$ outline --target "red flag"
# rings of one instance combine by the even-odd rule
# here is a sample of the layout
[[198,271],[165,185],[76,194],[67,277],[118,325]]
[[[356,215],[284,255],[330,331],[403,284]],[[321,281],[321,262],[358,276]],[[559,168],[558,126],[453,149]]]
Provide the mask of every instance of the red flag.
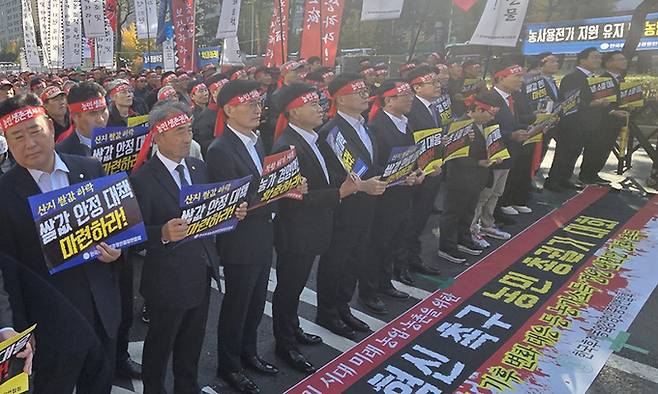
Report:
[[104,10],[106,18],[107,18],[112,31],[116,32],[117,26],[117,0],[106,0],[105,4],[105,8]]
[[477,3],[477,0],[453,0],[453,3],[461,9],[462,11],[467,12]]
[[177,59],[177,66],[189,72],[194,70],[194,61],[195,57],[194,52],[195,22],[195,5],[194,0],[172,0],[172,21],[174,29],[174,36],[175,52]]
[[342,16],[345,0],[310,0],[306,2],[302,35],[300,49],[300,57],[307,59],[313,56],[317,56],[321,57],[323,66],[334,66],[335,62],[335,58],[338,46]]
[[288,24],[289,0],[274,0],[274,10],[269,31],[268,42],[265,58],[264,66],[271,67],[278,66],[287,61],[287,55],[288,45],[287,41],[288,37]]

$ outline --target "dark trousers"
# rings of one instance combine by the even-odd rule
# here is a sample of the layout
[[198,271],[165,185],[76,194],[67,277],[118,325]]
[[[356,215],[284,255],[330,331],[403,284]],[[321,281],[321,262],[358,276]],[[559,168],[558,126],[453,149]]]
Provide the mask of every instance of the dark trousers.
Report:
[[286,350],[297,350],[295,335],[295,331],[299,328],[299,321],[297,313],[300,296],[306,284],[316,256],[310,255],[299,254],[292,252],[285,252],[277,254],[276,276],[277,274],[277,285],[273,295],[272,305],[273,323],[273,330],[277,349]]
[[222,303],[217,333],[218,337],[218,370],[226,372],[236,372],[242,369],[241,359],[257,356],[257,330],[264,312],[271,262],[271,258],[264,264],[224,264],[225,292]]
[[121,302],[121,322],[118,329],[117,342],[116,358],[117,364],[126,360],[130,357],[128,352],[129,336],[129,331],[133,322],[133,257],[127,253],[123,253],[122,260],[119,264],[119,283]]
[[534,144],[530,144],[521,148],[516,156],[507,160],[512,160],[510,171],[505,186],[505,190],[498,203],[499,206],[508,206],[512,205],[523,206],[527,205],[530,193],[532,177],[531,176],[531,169],[535,146]]
[[418,260],[421,253],[421,244],[420,237],[428,221],[433,209],[442,181],[442,176],[437,176],[431,177],[427,176],[421,185],[417,186],[413,192],[411,207],[409,211],[408,219],[405,223],[404,231],[397,233],[401,238],[400,244],[396,253],[396,266],[401,267],[407,267],[411,261]]
[[441,250],[448,251],[454,251],[457,247],[458,243],[468,239],[470,236],[470,228],[477,205],[479,199],[479,195],[483,188],[481,182],[473,178],[464,176],[462,179],[454,179],[458,176],[451,176],[452,179],[447,181],[444,187],[446,191],[446,198],[444,204],[444,209],[440,218],[440,235],[439,246]]
[[579,177],[583,179],[592,178],[596,177],[603,168],[612,150],[621,128],[612,125],[604,126],[595,133],[589,133],[586,138],[583,153],[583,157]]
[[38,339],[33,364],[34,372],[33,389],[35,393],[70,394],[75,389],[77,393],[106,394],[111,391],[115,362],[116,338],[110,338],[106,335],[101,323],[97,317],[93,329],[93,334],[95,339],[90,347],[74,352],[58,347],[52,348],[43,346],[39,347]]
[[[411,191],[407,185],[400,185],[386,191],[378,200],[370,236],[369,244],[366,254],[371,266],[376,268],[372,275],[359,282],[359,294],[363,296],[375,296],[380,289],[390,288],[393,272],[394,253],[398,250],[400,243],[400,229],[405,229],[409,214]],[[386,193],[393,193],[398,194],[397,198]],[[404,195],[400,196],[401,191]]]
[[157,300],[149,300],[149,310],[150,322],[144,343],[143,356],[143,381],[145,394],[165,394],[165,381],[167,373],[167,367],[170,356],[173,351],[174,394],[197,394],[200,390],[198,383],[198,367],[208,314],[210,286],[210,282],[208,281],[206,294],[199,305],[188,309],[176,308],[170,308],[165,305],[159,305]]
[[573,174],[576,162],[582,151],[586,133],[578,127],[571,127],[561,126],[556,136],[556,147],[554,156],[547,181],[548,182],[559,184],[570,180]]
[[361,280],[373,274],[374,269],[370,267],[370,260],[366,259],[365,253],[369,238],[369,227],[355,227],[335,226],[329,250],[322,255],[319,262],[317,280],[317,298],[318,302],[317,317],[321,319],[338,319],[341,312],[349,310],[349,303],[353,296],[356,287],[357,279]]

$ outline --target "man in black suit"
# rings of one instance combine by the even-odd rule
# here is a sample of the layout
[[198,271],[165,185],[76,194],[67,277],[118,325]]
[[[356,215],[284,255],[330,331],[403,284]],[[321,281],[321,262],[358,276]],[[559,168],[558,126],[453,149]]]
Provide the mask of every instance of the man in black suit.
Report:
[[[278,373],[277,367],[262,359],[257,351],[257,329],[263,315],[272,258],[273,240],[273,221],[274,205],[269,204],[250,211],[244,220],[239,223],[235,231],[218,237],[219,254],[223,265],[226,289],[221,308],[218,331],[218,375],[240,392],[257,393],[261,390],[244,372],[243,365],[260,373],[272,375]],[[226,115],[227,123],[221,135],[213,141],[208,150],[206,159],[212,182],[218,182],[241,178],[249,175],[253,176],[249,192],[250,196],[255,194],[260,180],[265,153],[259,137],[254,133],[260,122],[261,108],[257,82],[235,80],[224,85],[218,95],[218,110]]]
[[[415,169],[401,184],[388,187],[384,193],[377,199],[372,229],[370,236],[367,258],[371,260],[371,264],[376,267],[375,275],[359,283],[359,299],[375,298],[381,294],[394,299],[407,299],[410,295],[396,289],[391,282],[393,275],[393,256],[400,244],[400,228],[404,228],[409,215],[413,186],[422,184],[425,176],[422,170]],[[408,120],[405,114],[409,113],[414,98],[412,88],[407,82],[399,80],[387,80],[377,89],[372,111],[373,116],[369,124],[369,129],[376,137],[375,141],[379,153],[377,165],[385,169],[394,147],[411,147],[415,145],[414,138],[407,124]]]
[[[206,167],[202,161],[188,157],[192,137],[189,110],[186,105],[176,102],[165,102],[155,105],[149,116],[149,122],[158,150],[154,157],[146,163],[131,177],[147,230],[148,239],[140,289],[149,307],[150,322],[144,343],[143,364],[144,393],[163,393],[168,362],[173,350],[174,393],[198,393],[200,389],[197,380],[198,366],[207,318],[211,277],[218,278],[218,261],[212,237],[180,242],[186,237],[188,228],[187,221],[181,218],[180,199],[180,188],[184,185],[209,183]],[[246,202],[238,214],[246,215]],[[155,128],[159,125],[167,125],[168,120],[172,127]]]
[[[545,83],[548,96],[543,102],[539,104],[538,110],[548,113],[552,111],[559,102],[559,89],[554,78],[560,68],[560,64],[558,58],[550,52],[546,52],[536,56],[539,63],[540,74]],[[548,149],[550,140],[554,139],[558,128],[554,127],[547,131],[544,135],[542,143],[542,160]]]
[[[74,108],[73,115],[74,127],[72,133],[55,147],[59,153],[91,157],[91,140],[93,129],[105,127],[109,116],[104,97],[105,91],[101,86],[94,82],[84,82],[71,88],[68,97],[70,105]],[[133,321],[133,265],[129,255],[125,253],[117,263],[119,274],[119,281],[121,293],[121,322],[117,336],[116,369],[114,373],[136,379],[141,379],[141,365],[130,358],[128,351],[129,337],[129,331]]]
[[18,272],[14,283],[20,287],[21,302],[13,305],[18,330],[37,322],[36,338],[39,348],[34,360],[35,377],[34,384],[36,392],[69,393],[75,389],[82,393],[107,393],[111,390],[118,324],[120,320],[120,303],[117,277],[114,262],[120,257],[121,251],[102,243],[96,247],[100,254],[96,260],[50,275],[41,250],[39,239],[27,200],[30,196],[68,186],[75,183],[103,176],[102,165],[96,160],[82,157],[56,153],[54,149],[54,128],[35,95],[12,97],[0,105],[0,118],[10,150],[17,164],[0,179],[0,250],[19,261],[24,272]]
[[577,64],[576,69],[561,80],[559,92],[561,100],[576,90],[580,91],[580,101],[578,107],[578,111],[561,119],[558,128],[555,153],[548,177],[543,188],[560,193],[566,189],[574,190],[583,188],[581,184],[576,184],[571,181],[576,162],[583,149],[584,143],[588,135],[594,136],[598,133],[601,123],[601,107],[607,106],[607,102],[600,99],[594,99],[587,81],[587,77],[593,77],[595,71],[601,66],[601,55],[595,48],[591,47],[580,52],[577,56]]
[[108,121],[106,126],[116,127],[127,126],[129,117],[140,115],[147,112],[144,104],[139,100],[134,97],[134,89],[126,79],[115,79],[107,84],[108,96],[110,100]]
[[325,159],[320,152],[317,142],[318,136],[314,129],[322,124],[323,112],[319,102],[319,96],[315,88],[309,85],[297,83],[285,87],[278,93],[276,104],[279,110],[288,119],[288,124],[275,143],[274,152],[289,150],[291,146],[295,147],[301,172],[307,180],[308,192],[302,200],[283,199],[279,203],[279,212],[275,221],[275,244],[277,252],[277,261],[276,265],[277,283],[273,298],[273,328],[276,341],[276,354],[297,370],[309,374],[315,371],[315,367],[309,362],[299,350],[297,343],[310,345],[322,343],[322,339],[315,335],[304,333],[300,327],[297,312],[300,295],[306,283],[316,257],[328,250],[333,224],[333,213],[342,199],[356,192],[357,186],[355,178],[349,175],[338,189],[331,184]]
[[[603,169],[621,129],[624,125],[629,112],[620,110],[618,104],[614,103],[602,108],[601,114],[602,118],[600,130],[596,133],[589,134],[585,142],[583,153],[583,159],[579,175],[580,181],[586,184],[600,184],[605,185],[611,182],[600,177],[598,173]],[[624,75],[627,69],[627,59],[621,51],[613,51],[602,54],[602,64],[606,71],[600,76],[612,78],[615,88],[618,100],[619,100],[620,90],[619,84],[624,81]]]
[[[358,74],[341,74],[330,83],[328,89],[333,100],[331,112],[337,111],[331,120],[325,124],[319,132],[320,148],[326,160],[332,182],[337,187],[349,175],[327,142],[327,136],[335,127],[342,134],[355,155],[365,163],[367,170],[360,178],[364,180],[359,183],[359,192],[344,199],[334,213],[334,225],[329,249],[322,255],[319,261],[317,287],[318,306],[316,320],[318,324],[339,335],[349,338],[355,338],[354,330],[369,332],[368,325],[354,316],[351,312],[349,304],[355,291],[357,280],[363,281],[376,275],[376,269],[366,257],[367,245],[374,215],[376,197],[384,192],[386,184],[379,179],[382,172],[377,163],[378,153],[374,135],[369,130],[360,114],[368,108],[369,94],[365,83]],[[367,297],[361,301],[368,304],[370,309],[383,311],[387,308],[378,297]]]
[[[193,138],[201,147],[201,151],[205,158],[208,147],[215,137],[215,135],[223,132],[223,126],[217,124],[218,109],[217,106],[217,95],[221,89],[221,87],[229,81],[224,74],[215,74],[208,78],[208,88],[211,100],[207,106],[200,112],[198,116],[195,116],[192,124]],[[217,130],[217,127],[222,127],[222,130]]]
[[[441,167],[437,166],[434,170],[421,184],[414,188],[413,192],[411,208],[399,250],[397,260],[395,264],[395,275],[402,283],[413,285],[415,281],[408,269],[424,274],[433,275],[439,275],[440,271],[436,268],[423,262],[421,258],[421,247],[420,236],[431,214],[441,183]],[[412,103],[410,112],[406,115],[408,119],[408,128],[412,134],[418,131],[439,128],[443,126],[436,106],[435,101],[440,96],[442,91],[441,84],[437,75],[429,66],[421,66],[409,72],[408,80],[415,94]]]

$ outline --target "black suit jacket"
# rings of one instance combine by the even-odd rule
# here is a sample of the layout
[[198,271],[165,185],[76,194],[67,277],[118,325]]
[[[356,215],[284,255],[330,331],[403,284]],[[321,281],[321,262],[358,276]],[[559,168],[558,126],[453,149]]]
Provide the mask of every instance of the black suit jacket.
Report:
[[625,118],[622,118],[609,114],[609,112],[615,109],[619,109],[620,95],[620,83],[617,78],[612,75],[606,71],[600,75],[606,77],[612,78],[614,83],[617,96],[617,103],[612,103],[607,107],[602,107],[606,109],[602,109],[603,122],[602,126],[606,128],[611,129],[617,130],[625,125]]
[[[188,309],[199,305],[207,293],[209,282],[209,268],[216,278],[219,263],[214,246],[214,236],[200,239],[163,245],[161,241],[161,229],[171,219],[181,217],[180,200],[180,190],[165,166],[156,155],[146,163],[130,178],[139,202],[148,237],[146,247],[147,251],[142,272],[140,291],[150,305],[161,305],[162,307]],[[209,183],[209,176],[205,164],[198,159],[186,158],[186,162],[193,184]]]
[[[115,338],[120,320],[120,304],[117,271],[114,263],[105,264],[96,260],[50,275],[41,250],[38,236],[27,200],[29,196],[41,193],[37,184],[25,168],[17,165],[0,178],[0,229],[0,250],[21,263],[21,271],[16,277],[28,279],[20,280],[22,301],[13,306],[18,329],[22,329],[34,322],[38,323],[37,333],[42,342],[52,346],[78,348],[85,344],[85,338],[75,338],[78,334],[83,336],[93,331],[93,327],[98,321],[108,337]],[[104,176],[100,161],[83,157],[59,154],[70,171],[68,176],[70,185]],[[85,318],[71,320],[71,314]]]
[[437,117],[436,122],[424,104],[415,95],[410,112],[406,115],[408,119],[408,128],[413,132],[421,130],[425,130],[434,128],[441,127],[441,120]]
[[85,145],[81,143],[79,137],[75,131],[62,141],[55,145],[55,149],[58,153],[63,154],[82,156],[88,157],[91,156],[91,149]]
[[559,91],[562,100],[571,92],[575,90],[580,90],[580,103],[577,112],[561,119],[560,124],[560,128],[567,132],[594,131],[600,127],[602,115],[602,107],[593,107],[590,105],[593,99],[593,96],[587,82],[587,75],[578,69],[576,69],[571,73],[566,75],[561,81]]
[[[272,214],[276,208],[276,203],[271,203],[265,206],[249,211],[245,219],[238,224],[235,231],[219,235],[217,243],[222,264],[270,264],[273,242]],[[209,147],[206,157],[206,161],[212,182],[219,182],[241,178],[249,175],[253,176],[248,193],[249,200],[256,194],[261,176],[242,141],[227,126],[221,136],[215,139]],[[259,137],[257,147],[262,164],[264,157],[264,149]]]
[[196,142],[198,142],[201,147],[201,151],[205,158],[205,156],[209,146],[214,139],[214,132],[217,116],[217,110],[208,108],[204,108],[198,115],[194,117],[192,124],[193,137]]
[[273,148],[274,153],[287,150],[291,146],[295,146],[301,173],[307,180],[309,190],[302,200],[285,199],[279,200],[279,212],[275,221],[275,243],[277,251],[308,255],[319,255],[325,252],[329,247],[333,226],[333,216],[334,210],[340,203],[339,191],[337,187],[328,182],[320,164],[309,144],[294,130],[289,125],[282,133]]
[[[319,146],[327,165],[331,180],[335,187],[339,187],[348,175],[326,140],[328,133],[337,126],[350,145],[356,149],[355,154],[367,164],[368,170],[360,177],[365,180],[382,174],[382,169],[378,164],[377,160],[379,156],[377,143],[374,135],[369,129],[368,131],[373,147],[374,160],[371,159],[366,147],[359,137],[355,129],[338,113],[322,127],[319,132]],[[374,213],[376,196],[371,196],[361,191],[342,200],[340,207],[335,210],[334,223],[334,230],[339,232],[341,227],[352,227],[369,228]]]
[[517,130],[527,128],[529,124],[533,123],[535,119],[535,115],[531,112],[527,101],[524,94],[515,91],[512,95],[514,100],[514,113],[511,112],[507,102],[496,89],[492,89],[492,92],[496,98],[496,105],[499,109],[492,123],[499,124],[504,142],[512,158],[511,160],[506,160],[494,168],[506,169],[511,168],[512,162],[515,157],[519,154],[522,147],[522,143],[511,140],[511,134]]

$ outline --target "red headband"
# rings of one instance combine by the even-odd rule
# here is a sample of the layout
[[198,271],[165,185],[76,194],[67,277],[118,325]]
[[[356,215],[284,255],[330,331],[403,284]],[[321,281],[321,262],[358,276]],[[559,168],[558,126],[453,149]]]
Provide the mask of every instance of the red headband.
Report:
[[464,100],[464,104],[468,107],[474,105],[479,108],[489,112],[496,112],[501,108],[494,106],[490,105],[481,101],[477,100],[475,95],[470,96]]
[[69,104],[69,108],[71,113],[80,113],[94,111],[103,109],[108,108],[104,97],[96,97],[86,101],[75,103]]
[[335,97],[339,96],[352,94],[367,88],[367,87],[363,79],[358,79],[350,82],[344,86],[338,89],[333,95],[331,99],[331,105],[328,111],[327,116],[331,119],[337,112],[337,107]]
[[402,72],[408,71],[415,68],[416,66],[415,64],[411,63],[409,64],[404,64],[399,67],[399,71]]
[[520,74],[523,73],[523,67],[522,67],[518,65],[515,65],[508,67],[495,73],[494,76],[498,78],[503,78],[512,75]]
[[[285,113],[293,109],[301,107],[306,104],[310,102],[319,100],[319,96],[317,92],[311,91],[303,94],[292,101],[285,107]],[[287,119],[283,112],[280,113],[275,127],[274,140],[276,141],[285,128],[287,127],[288,123]]]
[[335,76],[335,73],[331,71],[327,72],[323,74],[322,73],[322,78],[325,80],[331,77]]
[[162,79],[162,84],[165,85],[169,83],[172,79],[177,79],[177,76],[175,74],[171,74],[166,77]]
[[296,69],[303,65],[295,61],[291,61],[287,63],[283,65],[282,64],[281,71],[279,72],[283,73],[291,71]]
[[196,93],[199,89],[204,88],[208,89],[204,83],[201,83],[196,85],[191,89],[191,93],[192,95]]
[[128,84],[121,84],[117,86],[110,90],[109,95],[112,96],[115,94],[129,90],[132,90],[132,87]]
[[15,110],[8,114],[0,118],[0,125],[5,133],[9,128],[24,122],[42,115],[46,115],[45,108],[41,107],[29,106]]
[[382,107],[381,98],[386,97],[394,97],[403,94],[412,92],[412,88],[408,83],[404,82],[396,82],[394,88],[387,90],[381,94],[374,98],[374,101],[369,112],[368,119],[371,123],[373,121],[379,111]]
[[174,88],[170,86],[166,86],[160,90],[163,90],[157,94],[158,101],[163,101],[176,94],[176,92]]
[[[257,90],[253,90],[247,93],[231,98],[225,105],[236,106],[250,101],[259,100],[260,98],[260,92]],[[226,121],[226,114],[222,106],[217,108],[217,116],[215,124],[214,135],[216,137],[220,136],[223,132],[225,127]]]
[[375,73],[375,74],[379,76],[383,76],[387,74],[388,73],[388,69],[377,69]]
[[192,120],[185,112],[181,112],[168,117],[157,123],[150,129],[138,154],[132,170],[133,172],[140,168],[140,167],[146,159],[149,151],[151,147],[154,134],[158,134],[170,131],[180,126],[191,122]]
[[374,74],[376,72],[374,68],[370,67],[371,68],[367,68],[361,71],[361,75],[362,73],[365,77],[367,75]]
[[236,80],[243,76],[243,75],[247,75],[247,72],[243,69],[241,69],[236,71],[230,76],[230,80]]
[[410,83],[412,85],[417,85],[421,84],[432,83],[437,77],[436,73],[431,72],[433,73],[430,73],[425,75],[419,76],[411,80]]

